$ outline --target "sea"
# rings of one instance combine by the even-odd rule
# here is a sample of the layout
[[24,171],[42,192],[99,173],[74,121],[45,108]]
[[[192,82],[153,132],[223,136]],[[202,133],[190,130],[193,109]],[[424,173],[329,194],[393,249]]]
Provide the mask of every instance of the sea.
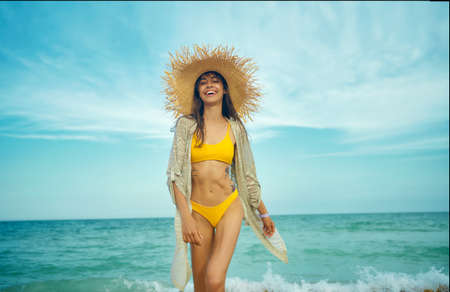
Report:
[[[226,291],[265,292],[291,291],[330,292],[423,291],[427,289],[435,290],[441,285],[449,286],[449,212],[431,212],[427,213],[320,214],[288,215],[273,215],[273,219],[287,246],[289,263],[285,264],[272,255],[259,241],[249,226],[243,224],[236,248],[227,273]],[[172,218],[141,218],[133,219],[48,220],[38,221],[0,221],[0,291],[40,291],[44,292],[61,291],[106,291],[179,291],[172,286],[170,279],[170,268],[175,246],[175,237]],[[184,291],[193,291],[192,277]]]

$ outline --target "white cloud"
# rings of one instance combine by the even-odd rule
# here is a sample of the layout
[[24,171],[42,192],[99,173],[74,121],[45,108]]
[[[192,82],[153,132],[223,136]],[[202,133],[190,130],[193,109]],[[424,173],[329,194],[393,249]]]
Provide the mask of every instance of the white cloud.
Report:
[[[433,150],[448,150],[449,146],[449,136],[445,137],[436,137],[414,140],[406,142],[397,143],[386,145],[387,144],[382,145],[360,146],[348,151],[331,152],[327,153],[311,154],[301,154],[296,157],[303,159],[330,157],[348,157],[364,155],[369,155],[400,154],[411,153],[416,151]],[[432,155],[420,156],[423,158],[431,158],[448,159],[448,153],[441,155]]]
[[22,135],[20,134],[2,134],[2,135],[11,137],[15,138],[30,139],[34,139],[55,140],[74,140],[95,141],[109,141],[107,142],[114,141],[110,139],[112,138],[106,137],[93,136],[81,135],[41,135],[35,134],[37,135],[29,134]]
[[382,79],[351,86],[343,86],[333,89],[325,89],[312,92],[293,94],[284,97],[282,88],[271,87],[271,95],[275,97],[265,101],[265,107],[256,121],[263,127],[279,125],[342,129],[352,136],[386,136],[409,130],[422,123],[429,123],[448,120],[448,82],[442,79],[424,79],[419,76],[411,75]]
[[[255,122],[249,125],[255,128],[263,128],[275,126],[290,126],[340,129],[347,134],[346,141],[358,141],[396,135],[413,131],[419,125],[448,121],[449,96],[448,65],[440,64],[433,55],[448,53],[448,37],[436,32],[436,26],[442,27],[442,21],[429,16],[434,10],[430,5],[365,5],[352,3],[311,5],[302,3],[286,3],[275,7],[263,5],[249,6],[241,4],[217,6],[214,14],[205,13],[210,7],[183,8],[183,12],[190,16],[179,27],[180,43],[193,43],[200,42],[221,43],[217,36],[223,36],[224,43],[236,45],[240,55],[253,57],[261,69],[257,73],[264,92],[261,112],[256,114]],[[223,25],[212,25],[217,17]],[[446,30],[448,35],[448,28],[441,27],[438,31]],[[417,14],[424,16],[417,18]]]
[[[156,28],[149,28],[149,24],[156,25],[155,20],[148,20],[140,10],[132,13],[135,20],[126,19],[126,27],[141,37],[155,66],[123,63],[122,59],[116,59],[105,43],[109,35],[95,41],[88,37],[81,39],[83,45],[98,53],[88,58],[78,56],[77,51],[58,45],[48,49],[58,54],[39,51],[35,56],[25,57],[3,47],[1,52],[26,67],[27,73],[21,82],[0,91],[0,115],[6,117],[21,116],[31,123],[25,128],[18,124],[20,135],[48,135],[52,131],[65,131],[77,137],[96,135],[130,135],[138,139],[169,138],[172,122],[169,114],[163,111],[164,97],[161,93],[162,58],[168,58],[167,51],[194,43],[228,44],[236,46],[240,55],[253,57],[261,69],[257,74],[265,94],[261,112],[255,115],[255,122],[249,123],[249,128],[256,140],[260,137],[274,137],[277,133],[267,128],[278,126],[290,126],[339,129],[346,133],[342,142],[353,143],[370,139],[378,139],[413,131],[416,126],[448,120],[448,65],[439,64],[435,56],[448,52],[448,21],[431,17],[413,17],[419,14],[425,16],[434,11],[431,5],[375,5],[322,3],[318,5],[307,3],[261,3],[257,6],[241,3],[219,3],[200,5],[180,3],[169,8],[167,17],[177,20],[170,35],[172,42],[180,46],[150,53],[157,40]],[[174,12],[184,16],[179,18]]]
[[[39,53],[36,58],[20,56],[4,49],[1,51],[18,62],[26,66],[25,77],[19,82],[13,84],[8,88],[3,88],[0,93],[0,115],[4,118],[14,118],[19,117],[26,120],[2,126],[3,134],[15,133],[17,137],[64,139],[75,139],[86,140],[94,135],[103,136],[110,136],[127,134],[137,139],[167,138],[171,137],[169,130],[171,123],[169,116],[162,110],[164,99],[155,85],[160,83],[152,81],[147,81],[148,75],[136,73],[136,69],[129,65],[110,62],[109,66],[98,74],[82,68],[82,64],[77,63],[76,55],[71,54],[55,57]],[[61,68],[72,73],[73,76],[59,76]],[[61,135],[54,133],[63,131],[71,135]],[[112,141],[101,137],[98,141]],[[88,137],[79,133],[90,133]],[[32,76],[38,76],[37,80]]]
[[254,131],[250,133],[249,134],[249,139],[251,143],[253,142],[257,143],[260,141],[262,141],[273,138],[277,136],[278,136],[278,132],[273,130],[263,130],[261,131]]

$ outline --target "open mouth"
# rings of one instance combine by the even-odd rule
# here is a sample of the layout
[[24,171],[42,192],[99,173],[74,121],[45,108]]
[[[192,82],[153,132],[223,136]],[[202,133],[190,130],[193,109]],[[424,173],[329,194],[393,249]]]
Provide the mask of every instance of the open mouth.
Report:
[[212,96],[216,94],[217,93],[213,91],[210,91],[206,92],[207,97],[208,96]]

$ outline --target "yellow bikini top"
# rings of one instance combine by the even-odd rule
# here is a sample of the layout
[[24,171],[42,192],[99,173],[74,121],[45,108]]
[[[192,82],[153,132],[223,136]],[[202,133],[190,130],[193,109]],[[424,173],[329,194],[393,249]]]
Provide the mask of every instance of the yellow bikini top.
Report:
[[234,145],[231,140],[229,133],[230,128],[230,124],[228,122],[227,127],[227,131],[225,136],[222,141],[216,144],[209,144],[203,143],[201,147],[194,147],[197,142],[197,137],[195,132],[192,139],[191,148],[191,163],[198,162],[208,160],[217,160],[225,162],[231,165],[234,155]]

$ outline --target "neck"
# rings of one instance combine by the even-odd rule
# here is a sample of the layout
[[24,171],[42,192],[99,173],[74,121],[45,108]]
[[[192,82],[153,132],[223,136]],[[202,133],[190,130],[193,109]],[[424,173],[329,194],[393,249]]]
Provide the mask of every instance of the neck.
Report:
[[221,121],[224,119],[222,115],[222,103],[218,104],[212,105],[207,106],[205,103],[203,118],[206,121]]

